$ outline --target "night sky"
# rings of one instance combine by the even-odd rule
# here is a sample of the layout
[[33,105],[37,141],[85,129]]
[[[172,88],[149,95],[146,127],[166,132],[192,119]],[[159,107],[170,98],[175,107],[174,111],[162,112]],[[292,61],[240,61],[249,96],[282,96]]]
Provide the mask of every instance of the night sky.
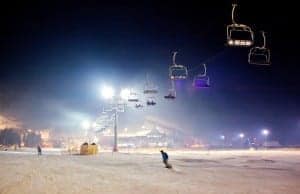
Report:
[[[237,22],[247,24],[255,29],[256,43],[260,44],[262,40],[258,32],[263,29],[267,34],[267,45],[271,50],[271,66],[257,66],[248,64],[247,59],[249,48],[230,48],[225,46],[226,38],[226,25],[231,23],[231,4],[236,1],[223,0],[223,1],[212,0],[209,1],[110,1],[105,3],[98,1],[11,1],[1,5],[0,56],[0,114],[16,117],[24,123],[24,127],[33,128],[52,128],[56,130],[76,130],[83,119],[94,119],[105,103],[100,94],[100,89],[103,84],[109,84],[119,89],[123,87],[135,87],[142,88],[147,73],[151,80],[159,86],[158,105],[154,107],[137,110],[130,109],[127,113],[121,115],[121,127],[139,124],[145,116],[149,115],[178,124],[178,127],[203,137],[211,137],[217,134],[225,134],[243,132],[248,135],[257,134],[264,127],[272,130],[272,139],[276,139],[283,143],[300,143],[300,68],[298,63],[299,35],[296,6],[294,2],[289,3],[253,0],[249,1],[240,1],[237,10]],[[168,85],[168,66],[171,62],[172,51],[179,51],[176,63],[187,65],[191,70],[189,79],[183,82],[177,83],[177,99],[171,102],[164,99]],[[193,76],[202,71],[199,67],[204,61],[207,65],[212,87],[208,89],[194,90],[191,85]]]

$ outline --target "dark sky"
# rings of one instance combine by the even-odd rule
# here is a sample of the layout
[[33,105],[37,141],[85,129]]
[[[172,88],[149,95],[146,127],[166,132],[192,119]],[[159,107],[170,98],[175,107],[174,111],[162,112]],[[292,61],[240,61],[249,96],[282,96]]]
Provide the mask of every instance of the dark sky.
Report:
[[[299,41],[298,34],[297,7],[293,1],[276,2],[255,0],[239,2],[237,22],[250,25],[256,32],[257,43],[261,40],[258,31],[263,30],[267,32],[267,45],[271,50],[272,64],[269,68],[247,64],[248,48],[229,48],[225,46],[226,33],[225,28],[231,21],[231,5],[234,1],[212,1],[109,1],[105,3],[98,1],[11,1],[1,5],[0,56],[0,113],[15,116],[23,122],[27,128],[54,128],[60,130],[71,130],[79,126],[82,119],[94,119],[104,102],[101,98],[99,92],[101,85],[110,84],[116,87],[142,87],[147,72],[160,89],[157,106],[139,111],[131,110],[124,114],[122,126],[137,123],[143,116],[151,115],[176,123],[181,127],[206,137],[221,133],[237,133],[242,130],[249,135],[258,133],[261,128],[266,127],[272,129],[272,137],[283,142],[300,143],[300,69],[297,58]],[[178,97],[173,103],[163,99],[168,87],[168,66],[171,62],[171,52],[175,50],[179,51],[177,62],[188,66],[191,70],[191,78],[177,85]],[[211,79],[212,88],[198,91],[191,87],[192,76],[196,75],[202,62],[207,62],[208,72]]]

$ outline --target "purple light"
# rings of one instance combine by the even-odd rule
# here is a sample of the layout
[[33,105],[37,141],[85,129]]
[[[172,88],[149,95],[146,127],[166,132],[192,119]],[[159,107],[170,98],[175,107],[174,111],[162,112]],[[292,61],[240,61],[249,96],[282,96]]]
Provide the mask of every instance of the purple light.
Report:
[[194,87],[198,89],[202,88],[206,88],[210,87],[209,82],[209,78],[205,76],[205,77],[200,78],[200,77],[194,79],[193,84]]
[[175,80],[175,84],[176,88],[179,87],[179,88],[183,86],[184,80]]

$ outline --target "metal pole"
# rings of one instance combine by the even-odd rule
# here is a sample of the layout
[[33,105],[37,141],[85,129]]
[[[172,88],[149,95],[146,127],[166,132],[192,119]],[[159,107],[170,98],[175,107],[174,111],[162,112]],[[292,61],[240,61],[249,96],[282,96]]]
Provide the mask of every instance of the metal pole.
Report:
[[267,151],[267,134],[265,137],[265,148]]
[[117,136],[117,108],[113,109],[115,110],[115,114],[114,117],[115,115],[114,124],[114,143],[113,152],[118,152]]
[[235,24],[236,24],[236,22],[234,16],[234,12],[237,5],[238,4],[232,4],[232,23]]

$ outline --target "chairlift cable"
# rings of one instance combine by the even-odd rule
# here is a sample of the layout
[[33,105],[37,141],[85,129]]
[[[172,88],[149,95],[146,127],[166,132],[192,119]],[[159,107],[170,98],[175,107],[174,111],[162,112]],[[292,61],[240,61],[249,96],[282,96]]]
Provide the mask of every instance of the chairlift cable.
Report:
[[[211,61],[215,59],[217,57],[222,54],[226,51],[226,48],[218,52],[214,55],[201,62],[199,65],[197,65],[194,67],[190,69],[188,69],[189,74],[191,72],[195,72],[193,71],[200,69],[198,68],[203,67],[203,64],[207,64]],[[206,70],[206,65],[205,67],[205,72]]]

